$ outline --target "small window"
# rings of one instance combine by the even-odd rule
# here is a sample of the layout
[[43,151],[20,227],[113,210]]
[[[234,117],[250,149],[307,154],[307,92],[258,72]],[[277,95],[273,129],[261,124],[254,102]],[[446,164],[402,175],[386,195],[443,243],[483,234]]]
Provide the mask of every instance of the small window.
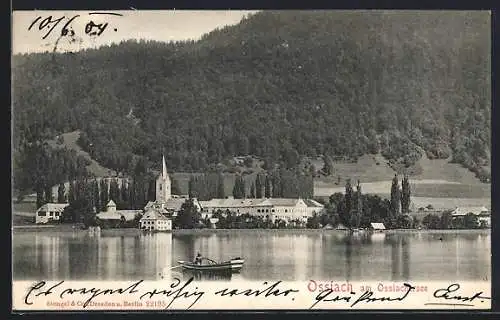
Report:
[[274,208],[273,210],[272,208],[272,212],[275,212]]
[[269,211],[269,209],[266,209],[266,213],[270,212]]
[[285,209],[285,213],[289,212],[287,211],[289,210]]
[[51,218],[54,214],[54,212],[50,211],[49,214],[49,215]]
[[161,192],[162,188],[162,184],[159,185],[159,189]]
[[46,216],[46,212],[44,211],[39,211],[38,216]]

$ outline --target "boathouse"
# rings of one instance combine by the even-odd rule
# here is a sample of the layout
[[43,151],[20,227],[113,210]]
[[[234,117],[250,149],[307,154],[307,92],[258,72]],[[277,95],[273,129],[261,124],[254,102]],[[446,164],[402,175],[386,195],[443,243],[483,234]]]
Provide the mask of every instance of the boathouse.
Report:
[[370,225],[370,229],[374,231],[381,231],[386,230],[385,225],[382,223],[371,223]]

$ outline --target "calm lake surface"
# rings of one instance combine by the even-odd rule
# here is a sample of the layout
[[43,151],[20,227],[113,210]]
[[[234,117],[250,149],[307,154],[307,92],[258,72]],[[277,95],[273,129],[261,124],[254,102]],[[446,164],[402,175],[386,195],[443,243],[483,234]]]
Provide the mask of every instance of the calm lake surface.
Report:
[[426,231],[373,233],[349,235],[341,231],[300,232],[296,231],[237,230],[229,232],[216,232],[209,234],[176,234],[169,233],[141,234],[133,232],[113,232],[94,235],[80,230],[60,232],[13,231],[13,276],[15,280],[135,280],[139,279],[150,280],[182,275],[179,268],[174,268],[179,260],[193,259],[197,252],[215,260],[226,260],[236,257],[244,257],[245,264],[240,274],[231,276],[239,280],[349,280],[353,281],[364,280],[491,280],[491,237],[490,230],[436,232]]

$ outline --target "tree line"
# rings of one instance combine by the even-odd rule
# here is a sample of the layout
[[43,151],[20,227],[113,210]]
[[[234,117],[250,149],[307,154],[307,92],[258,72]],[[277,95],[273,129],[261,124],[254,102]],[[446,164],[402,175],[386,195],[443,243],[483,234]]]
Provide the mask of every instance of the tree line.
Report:
[[[314,192],[313,177],[294,170],[289,170],[284,168],[276,169],[271,172],[264,172],[256,174],[255,177],[241,175],[237,175],[234,182],[231,195],[236,199],[251,198],[313,198]],[[207,173],[205,174],[195,175],[191,176],[188,185],[188,193],[191,198],[196,198],[200,200],[209,200],[215,198],[227,198],[224,175],[221,173]]]
[[37,206],[47,202],[54,202],[52,188],[62,182],[88,176],[87,166],[89,163],[85,158],[78,156],[74,150],[69,150],[65,148],[54,148],[38,140],[32,143],[27,142],[22,146],[21,150],[14,150],[13,161],[14,188],[18,193],[18,201],[22,200],[26,194],[35,191],[37,196]]
[[69,203],[65,211],[64,222],[76,222],[89,221],[93,219],[97,213],[105,211],[110,200],[116,203],[117,210],[123,210],[127,209],[136,210],[142,210],[148,201],[154,200],[155,194],[151,192],[150,184],[145,184],[142,179],[131,180],[122,179],[120,183],[118,179],[106,179],[84,178],[78,179],[69,183],[69,189],[67,194],[65,184],[60,184],[58,188],[58,203]]
[[407,175],[403,175],[401,187],[397,175],[395,175],[392,182],[390,199],[384,199],[376,195],[363,194],[360,181],[354,188],[350,179],[346,180],[345,193],[336,193],[330,196],[328,201],[325,205],[325,210],[323,214],[314,216],[309,219],[307,225],[312,228],[316,228],[322,225],[324,226],[329,224],[334,227],[340,224],[350,229],[365,228],[369,228],[371,223],[376,222],[382,222],[388,228],[410,228],[417,225],[415,219],[409,216],[410,211],[411,195],[409,180]]

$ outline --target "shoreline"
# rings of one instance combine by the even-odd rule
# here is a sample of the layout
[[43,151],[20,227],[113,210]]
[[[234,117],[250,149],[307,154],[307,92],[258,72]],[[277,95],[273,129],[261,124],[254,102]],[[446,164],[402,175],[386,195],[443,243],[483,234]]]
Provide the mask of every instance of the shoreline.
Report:
[[[170,233],[176,235],[196,235],[219,234],[247,233],[277,233],[300,234],[313,234],[336,233],[347,234],[350,230],[324,229],[175,229],[167,231],[154,233]],[[39,232],[43,233],[48,232],[52,233],[65,232],[89,233],[88,229],[82,229],[81,225],[67,224],[59,225],[24,225],[12,226],[11,231],[24,233],[33,232]],[[383,234],[406,233],[491,233],[491,228],[486,229],[390,229],[378,231],[364,230],[355,234],[371,234],[378,233]],[[120,229],[102,229],[100,233],[105,236],[108,235],[114,235],[149,234],[137,228],[124,228]]]

